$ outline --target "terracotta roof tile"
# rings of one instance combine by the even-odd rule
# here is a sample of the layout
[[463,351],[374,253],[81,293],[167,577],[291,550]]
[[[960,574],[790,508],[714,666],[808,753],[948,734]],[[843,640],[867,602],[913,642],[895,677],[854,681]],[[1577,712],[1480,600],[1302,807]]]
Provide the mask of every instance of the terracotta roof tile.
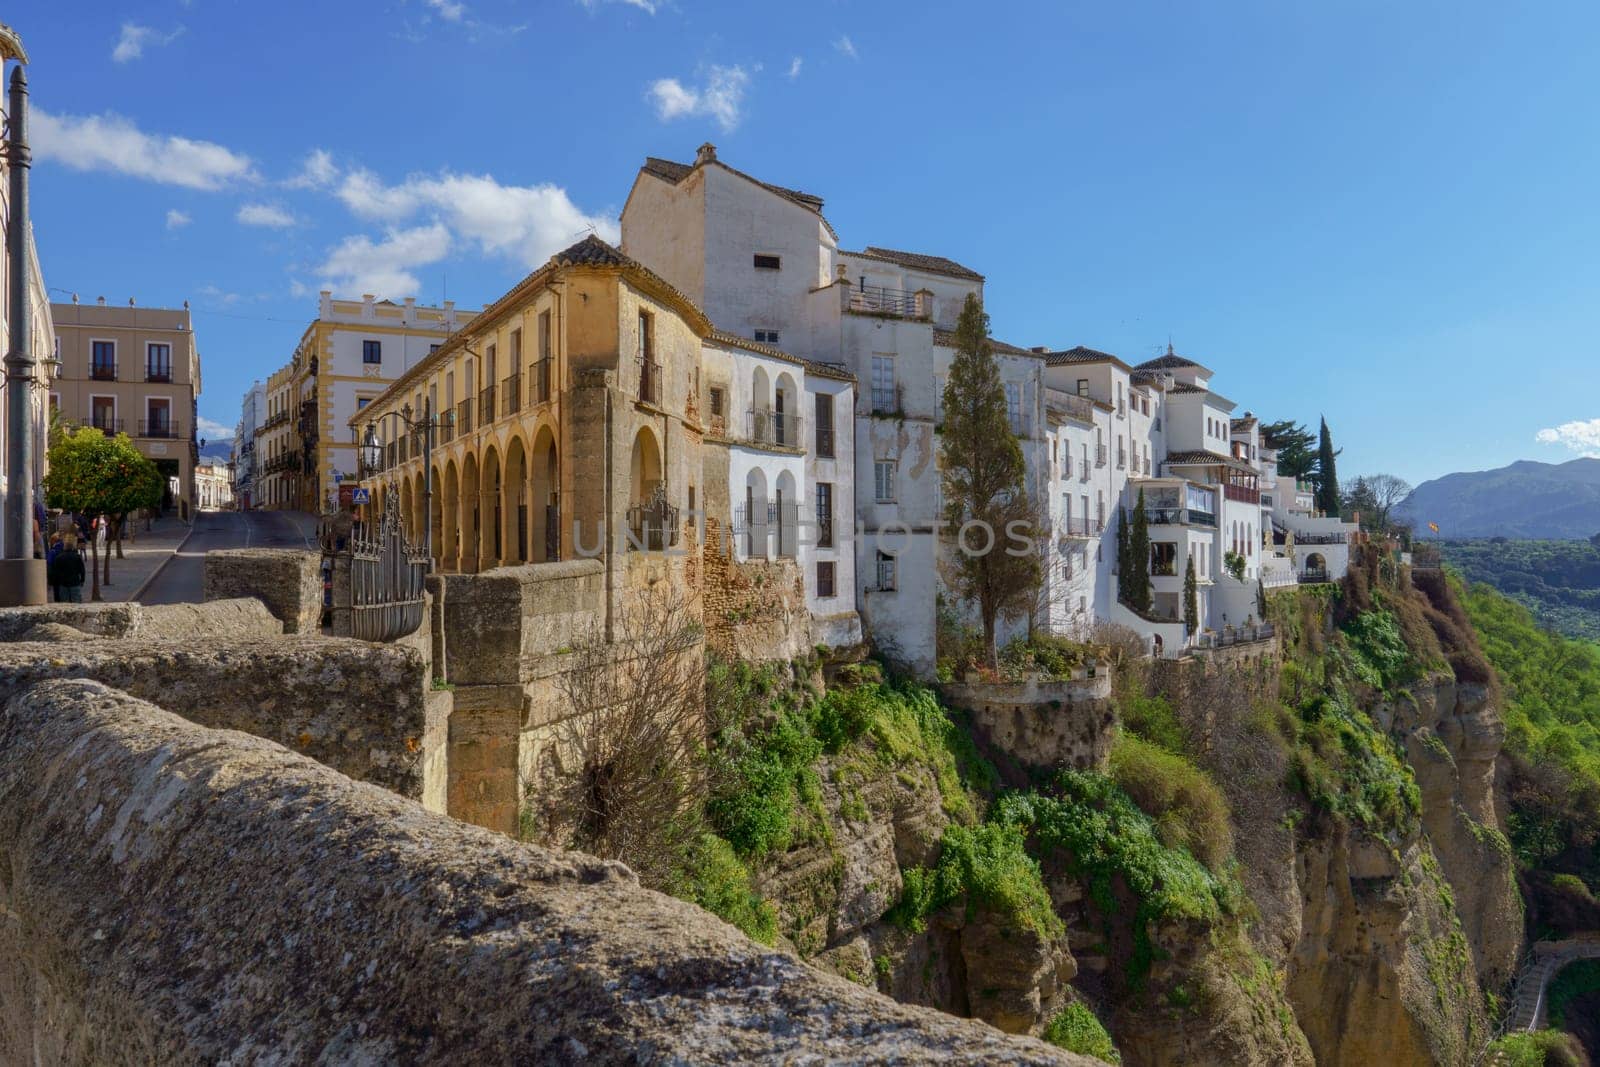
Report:
[[984,276],[948,258],[884,248],[876,246],[867,246],[863,251],[842,253],[849,255],[895,263],[905,267],[983,282]]
[[[991,337],[990,342],[994,352],[1000,354],[1033,357],[1037,359],[1044,358],[1043,354],[1034,350],[1013,345],[1000,341]],[[935,328],[933,332],[933,338],[935,346],[950,348],[957,348],[956,336],[954,331]]]
[[[719,160],[711,160],[729,171],[797,204],[820,217],[824,203],[823,198],[816,195],[766,182],[730,166]],[[695,165],[681,163],[656,157],[647,157],[642,170],[676,185],[694,171]],[[837,240],[837,235],[824,217],[823,222]]]

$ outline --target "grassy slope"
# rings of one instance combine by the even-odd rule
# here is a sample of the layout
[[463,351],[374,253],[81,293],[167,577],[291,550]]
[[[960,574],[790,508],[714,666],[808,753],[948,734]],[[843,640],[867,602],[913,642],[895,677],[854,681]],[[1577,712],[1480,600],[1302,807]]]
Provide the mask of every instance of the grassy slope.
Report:
[[1571,637],[1600,641],[1600,549],[1586,540],[1475,540],[1446,540],[1439,543],[1446,561],[1460,571],[1469,584],[1486,583],[1530,609],[1541,622]]

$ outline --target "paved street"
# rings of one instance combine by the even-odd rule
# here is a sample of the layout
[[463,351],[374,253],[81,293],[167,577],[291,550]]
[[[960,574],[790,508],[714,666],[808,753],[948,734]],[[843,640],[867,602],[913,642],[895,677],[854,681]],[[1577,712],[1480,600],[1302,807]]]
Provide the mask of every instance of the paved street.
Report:
[[315,517],[299,512],[274,511],[226,512],[201,512],[197,517],[192,533],[182,547],[157,574],[137,599],[144,604],[199,602],[203,599],[203,562],[205,554],[214,550],[241,548],[316,548]]

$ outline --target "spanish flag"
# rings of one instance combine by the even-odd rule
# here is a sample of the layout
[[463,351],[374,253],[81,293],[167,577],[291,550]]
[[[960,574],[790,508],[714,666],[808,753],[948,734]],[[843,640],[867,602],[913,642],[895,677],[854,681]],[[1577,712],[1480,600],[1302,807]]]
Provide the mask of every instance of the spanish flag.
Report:
[[1433,522],[1429,522],[1427,525],[1432,532],[1437,533],[1439,532],[1439,526]]

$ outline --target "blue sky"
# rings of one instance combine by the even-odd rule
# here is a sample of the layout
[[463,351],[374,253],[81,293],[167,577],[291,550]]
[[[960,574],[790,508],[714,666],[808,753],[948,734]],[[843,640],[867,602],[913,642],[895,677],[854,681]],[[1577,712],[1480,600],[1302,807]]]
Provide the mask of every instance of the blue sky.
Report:
[[1168,343],[1214,368],[1219,391],[1266,418],[1328,419],[1343,452],[1341,473],[1387,470],[1415,480],[1527,458],[1557,461],[1600,450],[1596,317],[1600,238],[1593,177],[1600,169],[1600,5],[1457,2],[906,4],[822,0],[804,5],[663,0],[349,0],[259,3],[242,0],[22,0],[5,14],[29,47],[36,119],[35,224],[48,285],[91,299],[194,306],[206,377],[201,416],[232,427],[243,388],[283,362],[314,312],[318,287],[480,306],[592,225],[608,237],[644,155],[686,159],[708,138],[731,165],[820,195],[847,248],[870,243],[947,255],[986,274],[995,335],[1017,344],[1092,345],[1140,361]]

